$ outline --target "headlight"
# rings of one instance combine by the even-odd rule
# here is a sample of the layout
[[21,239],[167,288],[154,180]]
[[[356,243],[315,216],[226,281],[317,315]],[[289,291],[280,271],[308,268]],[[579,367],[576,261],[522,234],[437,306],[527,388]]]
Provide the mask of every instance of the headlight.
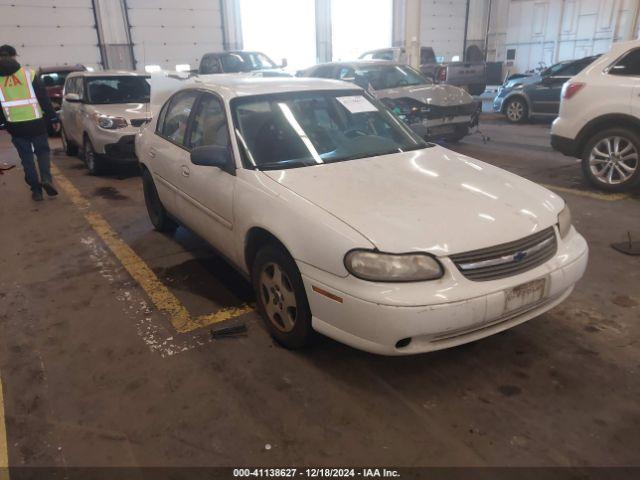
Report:
[[126,127],[128,125],[126,118],[97,114],[94,117],[94,118],[98,126],[104,129],[117,129]]
[[393,254],[383,253],[366,250],[351,250],[345,257],[345,266],[350,273],[362,280],[386,282],[412,282],[436,279],[442,277],[444,270],[438,261],[430,255],[421,253]]
[[571,215],[569,207],[566,204],[564,208],[558,216],[558,225],[559,231],[561,238],[565,238],[571,229],[572,221]]

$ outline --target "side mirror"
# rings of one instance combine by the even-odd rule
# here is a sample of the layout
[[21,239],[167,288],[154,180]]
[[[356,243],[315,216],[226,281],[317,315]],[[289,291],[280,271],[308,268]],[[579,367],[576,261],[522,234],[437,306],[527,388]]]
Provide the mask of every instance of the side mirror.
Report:
[[79,94],[75,93],[68,93],[64,96],[64,100],[68,102],[74,103],[75,102],[80,102],[81,100],[81,98]]
[[286,58],[282,58],[281,67],[282,68],[284,68],[288,66],[288,62]]
[[191,152],[191,162],[196,165],[216,167],[221,169],[230,173],[235,170],[233,166],[232,157],[228,148],[220,145],[208,145],[194,148]]

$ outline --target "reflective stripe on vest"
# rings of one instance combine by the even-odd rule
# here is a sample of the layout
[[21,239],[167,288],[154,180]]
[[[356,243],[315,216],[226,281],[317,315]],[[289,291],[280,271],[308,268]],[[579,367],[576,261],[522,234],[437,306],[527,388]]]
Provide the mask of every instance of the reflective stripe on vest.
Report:
[[35,72],[28,68],[21,68],[12,75],[0,77],[0,102],[7,121],[14,123],[34,120],[42,118],[43,114],[35,93],[32,83],[35,78]]

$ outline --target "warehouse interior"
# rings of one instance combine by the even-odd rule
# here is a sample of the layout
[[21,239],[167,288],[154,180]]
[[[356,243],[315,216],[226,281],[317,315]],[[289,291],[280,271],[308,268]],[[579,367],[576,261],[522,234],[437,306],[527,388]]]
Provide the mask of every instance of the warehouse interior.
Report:
[[371,477],[466,479],[633,479],[640,474],[640,0],[0,0],[0,479],[116,478]]

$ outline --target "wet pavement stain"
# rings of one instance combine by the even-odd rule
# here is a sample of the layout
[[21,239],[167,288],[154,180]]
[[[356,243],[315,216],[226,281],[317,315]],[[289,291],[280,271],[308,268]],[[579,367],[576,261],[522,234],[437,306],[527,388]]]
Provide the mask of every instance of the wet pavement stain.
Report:
[[626,308],[630,308],[638,306],[638,302],[626,295],[621,295],[616,297],[615,297],[610,301],[616,305]]
[[109,200],[125,200],[130,197],[121,194],[116,188],[112,187],[99,187],[94,190],[93,196],[97,196]]

